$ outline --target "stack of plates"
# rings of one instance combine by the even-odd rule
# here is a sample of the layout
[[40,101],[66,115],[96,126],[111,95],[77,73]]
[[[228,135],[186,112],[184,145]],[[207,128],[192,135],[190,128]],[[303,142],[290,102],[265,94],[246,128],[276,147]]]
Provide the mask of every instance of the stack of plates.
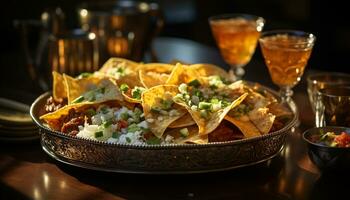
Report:
[[11,142],[24,141],[30,141],[35,140],[39,138],[38,130],[31,118],[29,112],[29,106],[25,104],[4,98],[0,98],[0,141],[7,141]]

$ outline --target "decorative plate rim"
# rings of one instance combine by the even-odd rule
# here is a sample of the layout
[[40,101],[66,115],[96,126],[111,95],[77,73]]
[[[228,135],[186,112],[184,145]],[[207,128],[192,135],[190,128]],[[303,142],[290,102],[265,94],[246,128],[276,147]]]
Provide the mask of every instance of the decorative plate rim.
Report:
[[94,170],[113,173],[136,174],[162,175],[166,175],[173,174],[171,175],[182,174],[194,174],[211,173],[231,170],[240,168],[245,167],[253,166],[264,162],[269,160],[275,157],[286,147],[284,143],[275,153],[262,159],[253,162],[249,162],[242,164],[224,167],[192,170],[163,170],[165,171],[157,170],[129,170],[120,168],[104,167],[99,167],[98,165],[70,159],[58,156],[53,153],[44,145],[42,145],[42,149],[53,159],[67,165],[86,169],[90,170]]

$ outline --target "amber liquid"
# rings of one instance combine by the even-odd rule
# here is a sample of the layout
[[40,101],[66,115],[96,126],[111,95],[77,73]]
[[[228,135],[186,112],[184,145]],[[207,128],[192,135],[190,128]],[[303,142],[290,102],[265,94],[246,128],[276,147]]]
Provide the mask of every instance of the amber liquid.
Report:
[[49,46],[49,50],[48,61],[52,71],[56,71],[60,73],[65,73],[72,76],[75,76],[83,72],[93,72],[98,70],[98,61],[97,48],[95,45],[93,40],[85,39],[80,39],[68,38],[66,39],[59,39],[50,41]]
[[318,105],[316,108],[316,116],[317,114],[316,120],[319,119],[316,124],[324,126],[339,126],[350,127],[350,87],[342,87],[337,86],[326,88],[319,90],[318,99],[317,97]]
[[255,21],[251,21],[241,18],[236,19],[224,19],[212,21],[210,22],[212,31],[215,39],[220,49],[222,55],[224,59],[228,64],[236,66],[243,66],[247,64],[250,60],[255,50],[257,43],[258,38],[260,37],[260,33],[257,29],[257,24]]
[[312,49],[312,45],[308,42],[306,38],[299,37],[295,36],[281,35],[275,35],[273,36],[267,36],[260,40],[261,47],[263,55],[271,77],[273,82],[277,85],[281,87],[293,87],[299,82],[311,53]]

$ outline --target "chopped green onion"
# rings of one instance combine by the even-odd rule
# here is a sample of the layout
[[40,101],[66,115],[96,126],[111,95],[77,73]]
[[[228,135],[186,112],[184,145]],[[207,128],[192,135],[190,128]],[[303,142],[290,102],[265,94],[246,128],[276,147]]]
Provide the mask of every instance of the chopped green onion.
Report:
[[92,96],[90,96],[87,100],[91,102],[96,100],[96,98],[93,94]]
[[145,89],[141,87],[134,87],[136,88],[132,89],[131,94],[132,92],[132,97],[136,99],[139,99],[140,101],[142,93]]
[[183,94],[177,94],[173,97],[173,101],[177,102],[184,101],[184,97]]
[[111,120],[104,122],[103,125],[104,128],[107,128],[113,124],[113,121]]
[[219,99],[215,98],[212,98],[210,101],[210,103],[215,104],[219,103]]
[[126,120],[129,118],[129,114],[126,112],[122,113],[121,112],[120,117],[121,119]]
[[232,82],[228,80],[223,77],[219,76],[222,82],[226,85],[232,84],[230,83]]
[[192,86],[196,88],[200,86],[201,85],[199,81],[196,79],[195,79],[188,83],[188,86]]
[[74,101],[73,99],[72,103],[79,103],[85,100],[84,96],[81,96],[77,97]]
[[135,122],[138,123],[139,122],[141,118],[142,112],[139,108],[136,107],[134,110],[133,115],[134,116],[132,116]]
[[147,144],[152,145],[160,144],[161,143],[161,139],[160,139],[156,137],[152,137],[146,140],[146,142]]
[[151,110],[151,112],[156,113],[160,113],[162,109],[158,107],[152,107]]
[[86,78],[92,75],[93,74],[88,72],[84,72],[77,76],[78,79],[85,78]]
[[126,71],[125,70],[123,67],[119,67],[118,69],[117,67],[117,72],[121,74],[122,74]]
[[105,87],[102,87],[101,89],[100,87],[98,91],[103,94],[105,93]]
[[99,132],[95,132],[94,135],[95,138],[98,138],[103,136],[103,131],[97,131]]
[[189,134],[189,132],[187,128],[182,128],[184,129],[180,129],[180,131],[179,131],[181,136],[183,137],[187,137]]
[[142,129],[138,126],[136,126],[138,125],[134,123],[130,125],[127,129],[127,131],[133,133],[140,130]]
[[246,114],[252,110],[253,108],[254,107],[244,104],[240,104],[238,107],[238,111],[242,114]]
[[109,112],[107,107],[103,107],[100,109],[103,114],[107,114]]
[[218,88],[218,86],[214,85],[210,85],[210,88],[214,90]]
[[223,84],[221,79],[220,76],[210,76],[209,79],[209,83],[210,87],[213,87],[218,88],[218,86]]
[[221,103],[222,108],[224,108],[230,105],[231,103],[225,100],[222,100]]
[[208,115],[208,111],[206,110],[200,110],[200,116],[203,118],[207,119],[209,116]]
[[142,110],[137,107],[134,109],[134,115],[141,116],[142,114]]
[[211,109],[212,104],[207,102],[199,102],[198,107],[199,109],[203,109],[206,110]]
[[123,92],[127,92],[129,90],[129,86],[127,84],[123,83],[122,85],[121,83],[120,90]]
[[119,138],[121,134],[117,132],[113,132],[112,134],[112,138],[118,139]]
[[148,128],[140,127],[143,132],[145,133],[150,132],[150,129]]
[[203,97],[203,93],[199,90],[194,90],[193,93],[194,95],[199,97],[200,98],[201,98]]
[[172,107],[173,101],[171,100],[167,100],[161,99],[162,109],[164,110],[168,110]]
[[91,108],[91,109],[86,110],[85,113],[89,116],[91,117],[92,116],[96,115],[96,111],[95,110]]

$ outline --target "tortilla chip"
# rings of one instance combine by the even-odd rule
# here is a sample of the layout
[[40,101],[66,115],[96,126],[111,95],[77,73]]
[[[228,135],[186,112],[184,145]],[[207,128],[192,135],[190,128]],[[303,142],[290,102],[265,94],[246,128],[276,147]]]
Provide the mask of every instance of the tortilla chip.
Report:
[[176,128],[185,127],[196,124],[194,120],[193,120],[191,115],[188,113],[185,114],[185,115],[180,118],[169,125],[169,128]]
[[[79,97],[83,96],[83,100],[78,102],[80,102],[85,101],[83,102],[89,101],[97,103],[110,100],[114,100],[123,101],[123,97],[120,92],[118,86],[110,79],[105,77],[105,78],[100,77],[92,76],[85,78],[79,79],[75,79],[69,76],[64,74],[63,76],[65,80],[67,86],[68,94],[68,104],[74,103],[74,99],[75,100]],[[93,92],[100,89],[104,89],[100,96],[90,100],[88,100],[87,95],[91,94]]]
[[201,135],[197,134],[195,135],[191,136],[193,137],[189,137],[183,142],[186,143],[201,144],[207,144],[208,142],[208,135]]
[[207,144],[208,142],[208,135],[204,135],[200,136],[198,133],[198,126],[194,125],[190,126],[185,127],[188,129],[189,134],[187,137],[183,137],[180,133],[180,130],[183,128],[168,128],[164,134],[164,136],[169,135],[173,137],[174,137],[174,142],[177,144],[186,144],[190,143],[195,144]]
[[269,98],[268,100],[265,96],[264,96],[257,92],[246,86],[245,85],[245,90],[249,92],[249,94],[245,100],[248,104],[253,106],[255,108],[263,108],[270,104]]
[[136,86],[142,86],[140,79],[139,81],[138,71],[141,65],[141,64],[125,59],[121,58],[120,58],[110,58],[103,66],[99,71],[97,74],[102,74],[111,78],[115,80],[118,85],[125,84],[132,88]]
[[113,69],[117,68],[122,67],[134,72],[137,72],[138,68],[139,68],[140,64],[136,62],[122,58],[111,58],[107,60],[104,65],[100,68],[99,72],[104,73],[102,74],[107,74]]
[[181,101],[175,103],[177,103],[185,107],[191,115],[194,120],[196,123],[199,129],[199,135],[204,135],[208,134],[218,127],[221,122],[229,111],[239,104],[246,98],[247,94],[247,93],[241,96],[233,101],[230,105],[223,109],[220,109],[217,111],[209,114],[208,118],[204,119],[206,118],[201,117],[200,112],[191,109],[186,103]]
[[221,77],[227,80],[231,79],[230,78],[228,73],[223,69],[218,66],[211,64],[203,63],[199,63],[201,64],[194,64],[189,66],[189,67],[194,68],[197,73],[199,73],[200,76],[206,76],[204,77],[216,75]]
[[[255,83],[254,85],[249,87],[250,89],[251,90],[252,90],[260,94],[266,98],[268,103],[269,104],[276,103],[278,101],[275,95],[274,95],[270,92],[262,87],[259,83]],[[248,87],[247,85],[246,87]]]
[[165,84],[168,79],[170,74],[174,67],[173,65],[160,63],[151,63],[143,65],[140,67],[139,74],[139,79],[142,84],[144,88],[150,88],[159,85]]
[[53,81],[53,97],[55,101],[62,102],[63,100],[63,99],[67,98],[67,95],[66,84],[62,75],[55,71],[52,71]]
[[269,108],[269,112],[276,116],[277,117],[291,116],[292,114],[292,112],[285,106],[284,106],[280,103],[273,103],[266,106]]
[[266,134],[269,133],[275,119],[275,115],[274,115],[270,113],[268,108],[260,108],[250,111],[248,114],[250,120],[259,130],[262,134]]
[[170,75],[167,81],[166,80],[166,84],[173,85],[179,85],[183,83],[188,83],[195,79],[199,79],[201,77],[200,74],[197,73],[195,69],[190,67],[186,65],[181,65],[183,64],[178,63],[173,70]]
[[249,138],[259,136],[261,135],[260,131],[256,128],[254,124],[251,122],[247,116],[241,117],[240,118],[234,117],[233,117],[229,114],[225,116],[225,120],[229,121],[230,122],[236,126],[243,134],[245,138]]
[[[141,104],[141,99],[142,94],[146,89],[142,87],[137,87],[139,86],[132,88],[127,88],[127,90],[123,91],[122,90],[122,94],[124,98],[127,102],[134,103]],[[136,99],[133,95],[133,90],[137,91],[136,92],[135,95],[137,95],[137,97]],[[138,98],[139,96],[140,98]]]
[[[162,107],[161,100],[171,100],[177,94],[178,90],[177,86],[169,85],[160,85],[151,88],[147,90],[142,93],[142,104],[145,117],[146,121],[148,121],[150,130],[159,138],[161,137],[166,129],[170,124],[178,119],[187,113],[186,109],[183,108],[174,103],[172,104],[168,114],[165,114],[152,112],[152,108],[158,107],[158,108]],[[176,110],[176,114],[172,116],[169,114],[172,110]]]
[[142,101],[138,99],[133,98],[129,96],[123,92],[122,91],[122,95],[127,102],[141,104]]

